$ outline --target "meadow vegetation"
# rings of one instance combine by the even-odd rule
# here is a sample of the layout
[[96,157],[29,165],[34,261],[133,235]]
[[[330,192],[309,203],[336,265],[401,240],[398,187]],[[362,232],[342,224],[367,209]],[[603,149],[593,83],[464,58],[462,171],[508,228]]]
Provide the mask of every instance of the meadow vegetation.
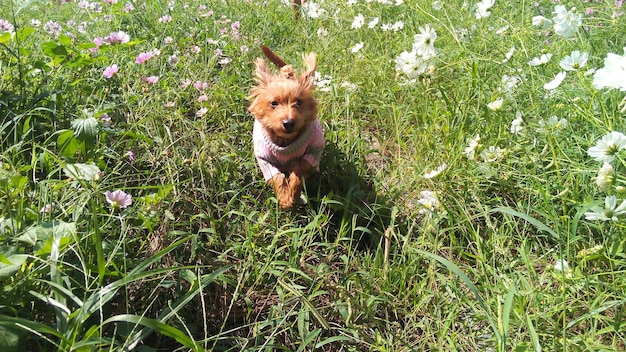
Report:
[[[530,1],[330,0],[308,1],[298,22],[285,1],[139,0],[3,0],[0,10],[0,343],[1,351],[181,350],[186,351],[622,351],[626,349],[626,221],[626,100],[626,6],[615,0]],[[309,203],[291,211],[280,211],[272,191],[264,183],[251,149],[253,118],[246,111],[256,57],[260,57],[262,43],[298,67],[303,53],[317,52],[316,96],[326,140],[320,174],[306,181]]]

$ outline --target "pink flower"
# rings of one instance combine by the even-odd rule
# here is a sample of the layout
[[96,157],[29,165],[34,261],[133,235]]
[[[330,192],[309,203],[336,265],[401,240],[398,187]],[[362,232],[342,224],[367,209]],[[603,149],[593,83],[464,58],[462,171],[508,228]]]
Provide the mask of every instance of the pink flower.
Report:
[[126,193],[121,190],[117,190],[113,192],[108,191],[104,193],[106,201],[110,204],[111,208],[116,209],[122,209],[127,207],[132,204],[132,196]]
[[119,32],[111,32],[109,36],[105,38],[105,39],[108,44],[123,44],[127,43],[131,40],[130,39],[129,35],[122,31],[117,31]]
[[178,57],[174,54],[168,57],[168,63],[173,66],[175,66],[179,61]]
[[173,38],[169,36],[164,38],[164,42],[165,44],[169,44],[172,43],[173,39]]
[[119,70],[119,68],[117,64],[113,64],[113,65],[106,67],[103,72],[103,76],[106,78],[110,78],[109,79],[118,74]]
[[111,125],[111,119],[107,113],[102,113],[104,114],[100,115],[100,119],[102,123],[105,127],[110,127]]
[[14,27],[9,21],[2,19],[0,19],[0,32],[8,32],[13,33],[14,31]]
[[134,10],[134,6],[130,3],[128,2],[125,4],[124,11],[128,13]]
[[147,61],[152,58],[152,53],[150,52],[141,52],[136,58],[136,62],[137,64],[141,64]]
[[207,82],[198,81],[193,84],[193,87],[199,91],[201,91],[209,87]]
[[198,97],[197,101],[201,103],[202,102],[206,101],[210,98],[205,94],[202,94],[202,95]]
[[172,21],[172,17],[168,15],[165,15],[161,17],[158,20],[158,22],[163,23],[167,23]]
[[150,76],[148,77],[141,78],[143,79],[141,80],[149,84],[154,84],[158,82],[159,78],[159,76]]
[[131,164],[133,164],[135,161],[136,160],[135,155],[133,151],[129,151],[125,153],[125,155],[128,159]]

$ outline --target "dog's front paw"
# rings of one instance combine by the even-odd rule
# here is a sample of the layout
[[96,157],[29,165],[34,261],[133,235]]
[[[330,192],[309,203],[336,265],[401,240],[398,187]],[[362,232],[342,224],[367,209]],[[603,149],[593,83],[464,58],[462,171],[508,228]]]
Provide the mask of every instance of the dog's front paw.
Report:
[[283,173],[279,173],[272,177],[269,181],[272,185],[278,200],[279,206],[282,210],[288,210],[294,206],[295,200],[290,189],[288,180]]

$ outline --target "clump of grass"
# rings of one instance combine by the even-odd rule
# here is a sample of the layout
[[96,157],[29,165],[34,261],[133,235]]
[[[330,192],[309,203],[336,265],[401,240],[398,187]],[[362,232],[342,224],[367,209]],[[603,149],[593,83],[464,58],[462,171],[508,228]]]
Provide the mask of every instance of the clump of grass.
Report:
[[[103,1],[69,3],[44,0],[10,4],[0,9],[0,282],[0,345],[3,351],[27,350],[125,349],[394,351],[425,350],[624,350],[625,340],[621,320],[624,303],[623,216],[623,83],[601,79],[605,72],[624,78],[607,57],[622,61],[623,6],[621,2],[523,3],[400,1],[307,1],[299,21],[282,1],[177,2]],[[292,62],[311,50],[319,54],[317,99],[327,142],[319,174],[306,181],[309,204],[292,212],[282,212],[260,176],[251,149],[252,118],[246,112],[254,62],[262,42]],[[560,62],[577,51],[589,55],[570,72]],[[117,189],[132,199],[132,205],[109,198]],[[552,81],[565,71],[563,82]]]

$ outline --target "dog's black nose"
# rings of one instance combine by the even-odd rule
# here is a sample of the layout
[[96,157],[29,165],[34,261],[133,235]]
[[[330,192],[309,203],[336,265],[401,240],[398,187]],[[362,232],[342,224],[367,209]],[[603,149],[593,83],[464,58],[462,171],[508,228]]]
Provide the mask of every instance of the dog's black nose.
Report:
[[295,126],[295,121],[291,120],[284,120],[283,123],[283,127],[285,131],[285,132],[290,133],[292,132]]

